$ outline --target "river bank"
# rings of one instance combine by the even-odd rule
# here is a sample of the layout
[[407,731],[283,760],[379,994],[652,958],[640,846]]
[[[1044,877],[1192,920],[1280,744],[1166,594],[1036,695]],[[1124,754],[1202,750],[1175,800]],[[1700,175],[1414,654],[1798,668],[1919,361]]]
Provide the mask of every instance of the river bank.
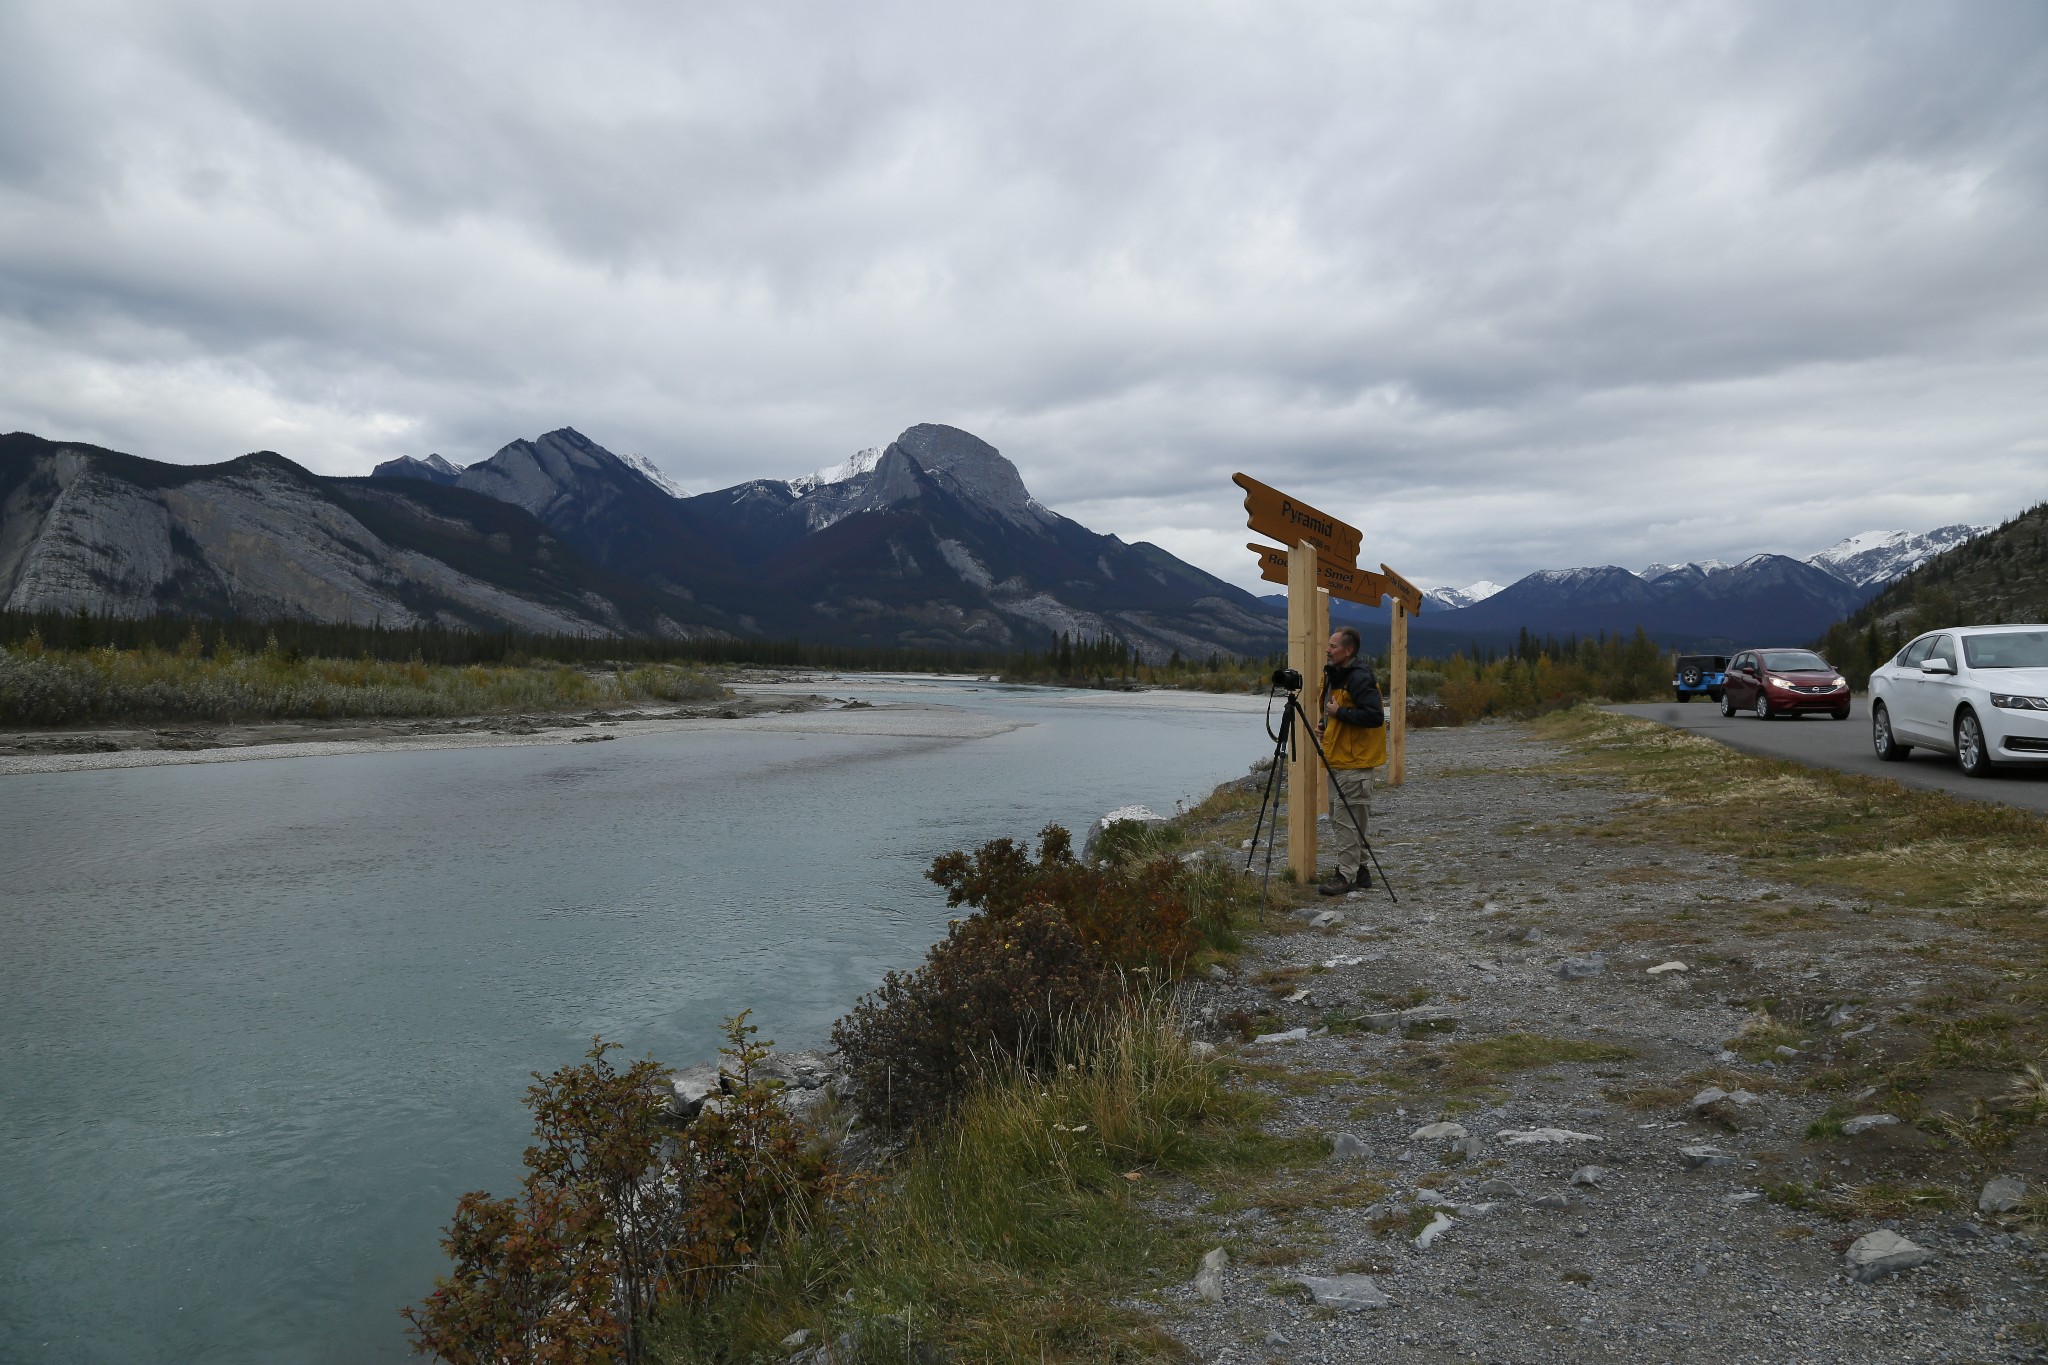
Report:
[[513,1191],[532,1124],[520,1101],[531,1075],[575,1060],[597,1034],[676,1065],[713,1056],[722,1020],[744,1010],[784,1049],[819,1045],[851,1002],[944,936],[951,911],[924,873],[936,854],[1141,802],[1169,812],[1268,749],[1255,700],[1077,693],[853,675],[742,685],[871,705],[656,724],[681,728],[592,744],[519,742],[325,755],[292,750],[269,760],[17,776],[0,783],[0,1029],[14,1044],[0,1073],[0,1194],[14,1234],[0,1248],[0,1359],[205,1361],[215,1365],[344,1365],[409,1359],[396,1307],[418,1299],[446,1264],[436,1242],[464,1190]]
[[[2044,966],[2039,913],[2004,918],[1936,896],[1892,904],[1672,835],[1672,800],[1587,755],[1662,740],[1490,724],[1413,735],[1408,786],[1375,793],[1373,832],[1399,905],[1377,890],[1335,902],[1342,921],[1316,930],[1299,921],[1333,904],[1292,887],[1271,932],[1251,941],[1235,972],[1188,986],[1182,1004],[1231,1070],[1277,1105],[1270,1131],[1318,1138],[1328,1159],[1228,1187],[1167,1180],[1151,1203],[1159,1219],[1202,1224],[1229,1261],[1206,1298],[1192,1279],[1130,1300],[1204,1361],[1903,1361],[2041,1359],[2048,1337],[2040,1215],[2048,1162],[2048,1110],[2024,1094],[2040,1039],[2016,1020]],[[1877,1232],[1906,1237],[1923,1267],[1856,1281],[1844,1259]],[[1317,1305],[1304,1285],[1363,1275],[1350,1308]],[[1764,774],[1788,826],[1802,819],[1796,775]],[[1247,816],[1237,812],[1209,833],[1216,847],[1233,846]]]

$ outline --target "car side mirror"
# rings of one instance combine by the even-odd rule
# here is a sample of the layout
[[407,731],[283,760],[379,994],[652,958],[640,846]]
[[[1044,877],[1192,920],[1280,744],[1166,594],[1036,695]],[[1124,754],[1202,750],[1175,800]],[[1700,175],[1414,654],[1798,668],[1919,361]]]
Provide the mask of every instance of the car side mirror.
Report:
[[1920,669],[1923,674],[1953,675],[1956,671],[1953,663],[1945,658],[1933,657],[1922,661]]

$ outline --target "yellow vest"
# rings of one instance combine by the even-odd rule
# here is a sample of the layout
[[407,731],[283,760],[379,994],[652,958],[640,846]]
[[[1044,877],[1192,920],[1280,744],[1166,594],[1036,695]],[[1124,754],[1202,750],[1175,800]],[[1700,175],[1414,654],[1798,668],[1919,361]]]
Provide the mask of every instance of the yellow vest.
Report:
[[[1328,766],[1334,769],[1368,769],[1386,764],[1386,726],[1364,727],[1349,725],[1333,716],[1327,718],[1322,737],[1322,743]],[[1329,694],[1340,707],[1349,708],[1353,703],[1347,688],[1338,688]]]

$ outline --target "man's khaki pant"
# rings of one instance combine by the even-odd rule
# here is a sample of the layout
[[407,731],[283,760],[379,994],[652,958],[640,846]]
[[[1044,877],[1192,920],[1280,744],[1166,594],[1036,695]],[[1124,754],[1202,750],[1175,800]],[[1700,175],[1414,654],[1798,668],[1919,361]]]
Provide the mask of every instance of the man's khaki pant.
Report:
[[1330,821],[1333,859],[1339,874],[1354,882],[1365,861],[1365,834],[1369,829],[1371,794],[1371,769],[1327,769],[1330,786]]

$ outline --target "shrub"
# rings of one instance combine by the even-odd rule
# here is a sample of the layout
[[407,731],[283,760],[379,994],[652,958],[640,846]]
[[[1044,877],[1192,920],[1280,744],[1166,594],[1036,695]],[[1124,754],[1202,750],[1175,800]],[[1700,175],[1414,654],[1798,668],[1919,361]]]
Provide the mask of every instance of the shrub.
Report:
[[1008,839],[996,839],[970,855],[956,851],[937,858],[926,875],[948,891],[948,905],[973,904],[995,919],[1009,917],[1030,904],[1056,906],[1083,941],[1118,968],[1168,975],[1179,972],[1205,940],[1204,926],[1198,925],[1192,894],[1194,878],[1173,856],[1139,857],[1135,838],[1117,839],[1114,851],[1126,855],[1101,866],[1089,866],[1074,859],[1069,831],[1051,823],[1040,832],[1040,853],[1034,863],[1023,847]]
[[619,1046],[594,1040],[586,1062],[536,1079],[525,1101],[535,1116],[536,1143],[523,1155],[527,1171],[520,1199],[494,1199],[482,1191],[463,1195],[442,1244],[454,1265],[422,1305],[405,1308],[415,1351],[458,1364],[636,1362],[646,1359],[645,1327],[663,1298],[699,1299],[750,1267],[761,1249],[805,1226],[837,1185],[830,1165],[755,1072],[767,1050],[742,1015],[727,1022],[726,1073],[734,1088],[675,1138],[660,1066],[644,1059],[620,1071],[606,1057]]
[[909,973],[893,972],[832,1029],[856,1087],[856,1105],[865,1120],[892,1131],[924,1126],[949,1114],[991,1065],[1006,1064],[1041,1073],[1056,1061],[1058,1030],[1111,1009],[1120,997],[1120,982],[1105,958],[1086,943],[1058,910],[1041,903],[1024,903],[955,921],[921,966]]

